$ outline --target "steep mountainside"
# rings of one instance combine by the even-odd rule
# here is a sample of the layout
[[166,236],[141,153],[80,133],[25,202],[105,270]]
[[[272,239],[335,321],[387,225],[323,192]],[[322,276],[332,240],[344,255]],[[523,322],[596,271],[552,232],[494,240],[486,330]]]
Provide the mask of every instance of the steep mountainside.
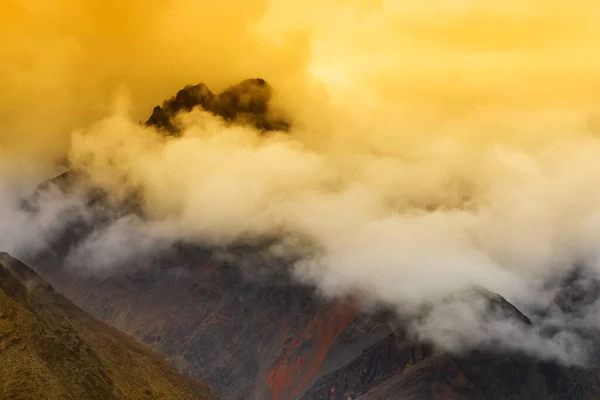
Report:
[[[307,389],[300,398],[304,400],[323,399],[358,399],[367,400],[400,399],[406,400],[511,399],[596,399],[600,394],[600,371],[592,369],[571,368],[550,362],[543,362],[520,354],[479,352],[457,356],[434,351],[431,347],[409,340],[401,333],[394,332],[362,350],[358,356],[336,370],[325,374]],[[345,348],[352,348],[350,342]]]
[[[336,306],[319,300],[310,290],[281,282],[257,282],[243,274],[243,267],[216,262],[203,251],[183,248],[135,271],[106,278],[81,277],[59,269],[46,269],[55,282],[85,309],[148,344],[168,358],[176,367],[210,384],[222,399],[304,399],[385,399],[584,399],[600,397],[600,372],[595,369],[572,368],[528,358],[521,354],[475,353],[459,357],[439,352],[427,344],[416,342],[395,324],[392,314],[370,315],[362,314],[349,304]],[[532,323],[509,303],[499,297],[490,300],[492,305],[524,324]]]
[[100,400],[121,399],[213,399],[210,389],[205,385],[188,379],[171,368],[162,358],[124,334],[85,313],[67,300],[25,265],[4,253],[0,253],[0,399],[48,399],[96,399]]
[[313,295],[312,290],[280,282],[257,282],[244,276],[239,266],[219,263],[197,249],[183,247],[169,256],[165,256],[129,273],[100,278],[79,276],[71,271],[48,267],[41,268],[47,276],[77,304],[98,317],[149,345],[165,356],[179,369],[209,384],[216,394],[225,399],[285,398],[293,392],[298,393],[321,364],[334,340],[354,318],[357,313],[351,308],[343,308],[318,301]]

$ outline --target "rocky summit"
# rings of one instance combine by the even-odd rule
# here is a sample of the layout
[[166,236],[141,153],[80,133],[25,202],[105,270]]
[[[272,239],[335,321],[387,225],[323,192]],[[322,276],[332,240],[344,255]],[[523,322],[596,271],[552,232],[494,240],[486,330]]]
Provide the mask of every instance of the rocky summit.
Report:
[[230,87],[216,95],[204,84],[189,85],[178,91],[175,96],[165,101],[162,106],[156,106],[145,124],[159,129],[170,135],[177,135],[181,132],[175,118],[181,112],[188,112],[197,107],[222,118],[227,122],[231,123],[246,124],[262,131],[287,131],[291,124],[282,117],[276,115],[271,108],[270,104],[272,97],[272,88],[265,80],[258,78],[245,80],[238,84]]

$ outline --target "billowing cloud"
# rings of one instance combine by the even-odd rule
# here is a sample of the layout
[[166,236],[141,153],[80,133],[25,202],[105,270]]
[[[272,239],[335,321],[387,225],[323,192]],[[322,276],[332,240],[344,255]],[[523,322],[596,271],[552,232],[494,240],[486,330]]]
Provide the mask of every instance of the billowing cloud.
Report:
[[[599,257],[596,240],[600,231],[600,176],[597,93],[600,86],[598,44],[600,5],[590,1],[507,1],[493,5],[472,1],[329,1],[299,6],[282,0],[246,3],[228,1],[219,6],[195,2],[128,2],[116,7],[88,1],[84,7],[64,0],[52,10],[11,2],[11,22],[3,28],[15,57],[1,64],[4,112],[0,121],[0,133],[7,155],[23,149],[62,155],[116,199],[139,193],[146,220],[153,227],[143,235],[142,220],[128,219],[92,237],[75,255],[112,248],[111,256],[149,249],[151,240],[185,240],[218,247],[261,242],[266,253],[295,260],[290,269],[298,279],[318,286],[326,295],[337,296],[360,293],[370,300],[412,310],[477,285],[527,305],[535,304],[544,293],[546,282],[562,276],[578,263],[597,269]],[[156,104],[186,84],[203,81],[216,91],[245,78],[259,76],[274,84],[276,105],[284,108],[294,122],[290,131],[265,135],[249,127],[228,124],[198,109],[181,116],[182,137],[167,137],[137,122]],[[531,351],[565,359],[571,338],[544,341],[537,335]],[[422,326],[441,344],[448,321],[435,318]],[[515,342],[523,333],[510,325],[493,326]],[[136,246],[122,246],[125,235],[138,242]],[[110,102],[117,88],[123,88],[112,106]]]

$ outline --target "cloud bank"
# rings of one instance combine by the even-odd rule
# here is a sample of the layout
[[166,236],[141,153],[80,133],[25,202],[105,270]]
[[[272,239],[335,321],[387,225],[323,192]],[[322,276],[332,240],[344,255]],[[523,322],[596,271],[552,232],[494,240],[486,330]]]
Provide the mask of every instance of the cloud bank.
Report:
[[[600,146],[597,95],[600,84],[597,53],[599,4],[585,0],[573,2],[509,1],[491,6],[472,1],[450,2],[431,0],[416,5],[398,1],[332,1],[297,8],[282,0],[246,3],[228,1],[222,7],[195,2],[128,2],[119,7],[57,0],[51,5],[28,6],[19,0],[6,3],[3,50],[16,55],[0,65],[2,89],[0,127],[6,182],[14,182],[25,169],[14,165],[26,155],[36,154],[31,176],[43,161],[64,158],[117,200],[139,192],[145,219],[126,218],[95,235],[71,255],[109,268],[121,254],[126,259],[153,247],[153,243],[183,240],[218,247],[268,241],[266,252],[276,257],[293,256],[292,275],[333,297],[362,293],[366,299],[410,310],[478,285],[525,305],[534,305],[545,295],[546,285],[582,263],[593,271],[600,267],[596,239],[600,231]],[[276,89],[275,103],[293,117],[291,132],[265,135],[247,127],[228,124],[198,109],[180,116],[183,135],[172,139],[138,123],[155,105],[186,84],[203,81],[217,90],[247,77],[266,78]],[[2,197],[6,222],[1,244],[8,250],[41,243],[64,225],[66,215],[87,215],[78,196],[43,203],[46,217],[32,220],[15,210],[14,187],[7,184]],[[562,344],[552,357],[564,358]],[[537,355],[549,347],[529,347]]]

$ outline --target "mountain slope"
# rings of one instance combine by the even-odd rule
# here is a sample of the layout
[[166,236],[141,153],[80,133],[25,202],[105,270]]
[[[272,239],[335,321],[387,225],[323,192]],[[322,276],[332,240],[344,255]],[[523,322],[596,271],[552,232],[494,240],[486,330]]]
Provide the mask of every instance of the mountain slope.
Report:
[[[591,399],[600,397],[600,371],[540,361],[523,355],[500,352],[475,353],[458,356],[443,353],[410,337],[394,323],[394,315],[387,313],[376,315],[360,314],[351,305],[329,304],[319,300],[309,289],[283,282],[257,282],[245,275],[243,266],[219,263],[204,252],[184,248],[136,270],[103,278],[70,274],[57,264],[43,268],[76,303],[95,315],[153,347],[181,370],[210,384],[222,399],[306,400],[323,399],[400,399]],[[524,324],[533,324],[511,304],[499,296],[490,297],[490,312],[500,313]]]
[[[333,305],[328,305],[315,298],[311,289],[279,282],[257,282],[245,276],[239,266],[220,263],[198,250],[186,247],[135,270],[104,277],[84,276],[60,268],[60,261],[54,266],[46,265],[41,269],[48,278],[77,304],[87,311],[149,345],[164,356],[183,372],[208,383],[218,396],[224,399],[248,399],[285,398],[286,392],[293,391],[317,370],[335,338],[355,316],[355,312]],[[292,370],[287,363],[287,359],[294,359]],[[303,359],[302,363],[295,362],[298,357]]]
[[[545,361],[520,353],[501,348],[488,347],[461,354],[448,354],[411,338],[400,328],[391,329],[384,316],[378,320],[358,318],[349,326],[332,347],[326,359],[332,360],[344,354],[343,362],[337,362],[333,368],[324,364],[301,396],[301,400],[336,399],[352,399],[373,400],[396,399],[410,400],[459,399],[469,400],[484,399],[540,399],[597,399],[600,395],[600,370],[596,367],[566,366],[553,361]],[[488,300],[484,318],[507,318],[514,323],[533,328],[535,324],[501,296],[479,291]]]
[[137,343],[126,335],[86,314],[63,297],[25,265],[5,253],[0,253],[0,377],[0,397],[14,399],[183,399],[213,399],[208,386],[187,379],[169,367],[167,363],[144,346]]

